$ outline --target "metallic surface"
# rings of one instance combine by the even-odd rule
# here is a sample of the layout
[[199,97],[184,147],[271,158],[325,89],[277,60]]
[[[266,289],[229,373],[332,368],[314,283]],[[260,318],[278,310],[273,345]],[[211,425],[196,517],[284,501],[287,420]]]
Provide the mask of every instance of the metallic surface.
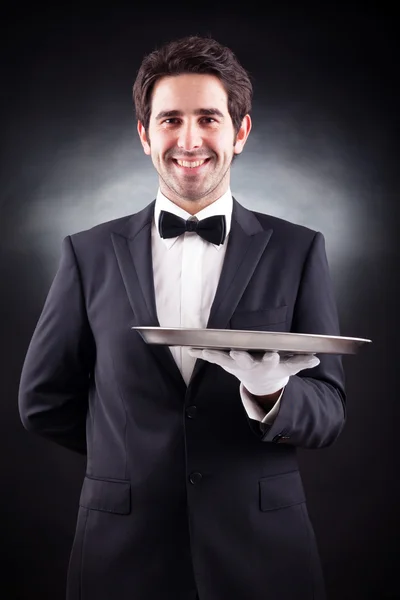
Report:
[[229,350],[233,349],[255,351],[275,351],[285,354],[323,353],[338,354],[356,354],[362,345],[372,342],[367,339],[349,337],[305,334],[221,329],[166,328],[145,326],[147,327],[132,327],[133,330],[137,330],[146,343],[173,346],[183,346]]

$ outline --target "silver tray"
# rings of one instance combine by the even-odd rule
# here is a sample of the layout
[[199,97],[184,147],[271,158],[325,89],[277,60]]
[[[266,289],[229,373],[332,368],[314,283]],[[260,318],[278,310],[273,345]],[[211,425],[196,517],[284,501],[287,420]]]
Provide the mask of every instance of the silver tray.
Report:
[[305,334],[281,332],[271,332],[247,330],[236,330],[226,329],[158,327],[146,326],[142,327],[131,327],[138,332],[146,343],[170,346],[181,346],[185,347],[218,349],[228,351],[232,349],[245,350],[253,353],[269,351],[275,351],[281,354],[317,354],[321,353],[334,354],[356,354],[361,346],[371,342],[371,340],[359,338],[310,334]]

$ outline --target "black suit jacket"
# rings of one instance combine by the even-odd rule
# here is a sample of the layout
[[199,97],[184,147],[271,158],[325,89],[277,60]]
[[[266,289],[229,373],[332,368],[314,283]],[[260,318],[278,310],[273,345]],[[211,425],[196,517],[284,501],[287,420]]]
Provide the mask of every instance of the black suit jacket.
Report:
[[[197,589],[201,600],[307,600],[325,598],[316,544],[297,461],[296,448],[321,448],[336,441],[345,420],[342,362],[338,355],[321,355],[318,367],[289,378],[274,425],[262,432],[259,423],[248,418],[239,396],[239,381],[218,366],[198,359],[187,388],[168,347],[147,345],[131,326],[158,326],[152,270],[151,229],[155,201],[139,212],[65,238],[60,265],[33,336],[22,372],[19,398],[20,416],[25,427],[77,452],[87,454],[87,472],[82,486],[75,538],[70,559],[67,596],[69,600],[190,600]],[[234,199],[231,229],[223,269],[206,327],[281,331],[339,335],[338,322],[322,234],[245,208]]]

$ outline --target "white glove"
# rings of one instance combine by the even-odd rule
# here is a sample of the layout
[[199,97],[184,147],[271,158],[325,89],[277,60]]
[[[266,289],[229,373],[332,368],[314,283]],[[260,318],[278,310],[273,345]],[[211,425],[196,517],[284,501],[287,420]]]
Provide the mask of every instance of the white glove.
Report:
[[290,376],[295,374],[304,369],[313,368],[321,362],[315,355],[311,354],[289,356],[281,358],[277,352],[266,352],[261,359],[256,359],[247,352],[239,350],[232,350],[228,353],[221,350],[188,348],[188,353],[193,357],[200,358],[219,365],[229,373],[237,377],[248,391],[252,394],[261,396],[273,394],[286,386]]

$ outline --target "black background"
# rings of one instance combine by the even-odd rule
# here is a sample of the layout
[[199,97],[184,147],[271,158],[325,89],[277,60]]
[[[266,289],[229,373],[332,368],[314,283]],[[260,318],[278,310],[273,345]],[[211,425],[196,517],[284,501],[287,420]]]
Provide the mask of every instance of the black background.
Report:
[[233,166],[232,192],[247,208],[268,212],[322,231],[326,239],[343,335],[371,338],[374,343],[358,355],[344,358],[348,397],[348,420],[342,435],[332,447],[317,451],[298,451],[309,509],[317,536],[330,600],[400,599],[395,556],[399,538],[397,346],[399,287],[397,234],[399,190],[398,163],[398,63],[396,55],[397,21],[384,4],[342,8],[324,5],[321,10],[295,11],[283,6],[262,9],[234,8],[148,4],[147,8],[72,9],[70,5],[26,10],[18,6],[3,13],[1,67],[1,135],[0,236],[1,369],[0,470],[1,474],[0,597],[6,599],[64,599],[65,580],[85,462],[83,458],[26,432],[19,421],[17,398],[19,377],[26,350],[57,265],[63,236],[104,221],[140,210],[155,197],[157,182],[151,162],[140,149],[131,99],[131,87],[143,56],[165,41],[189,34],[209,34],[232,49],[250,72],[254,86],[253,130],[243,154]]

